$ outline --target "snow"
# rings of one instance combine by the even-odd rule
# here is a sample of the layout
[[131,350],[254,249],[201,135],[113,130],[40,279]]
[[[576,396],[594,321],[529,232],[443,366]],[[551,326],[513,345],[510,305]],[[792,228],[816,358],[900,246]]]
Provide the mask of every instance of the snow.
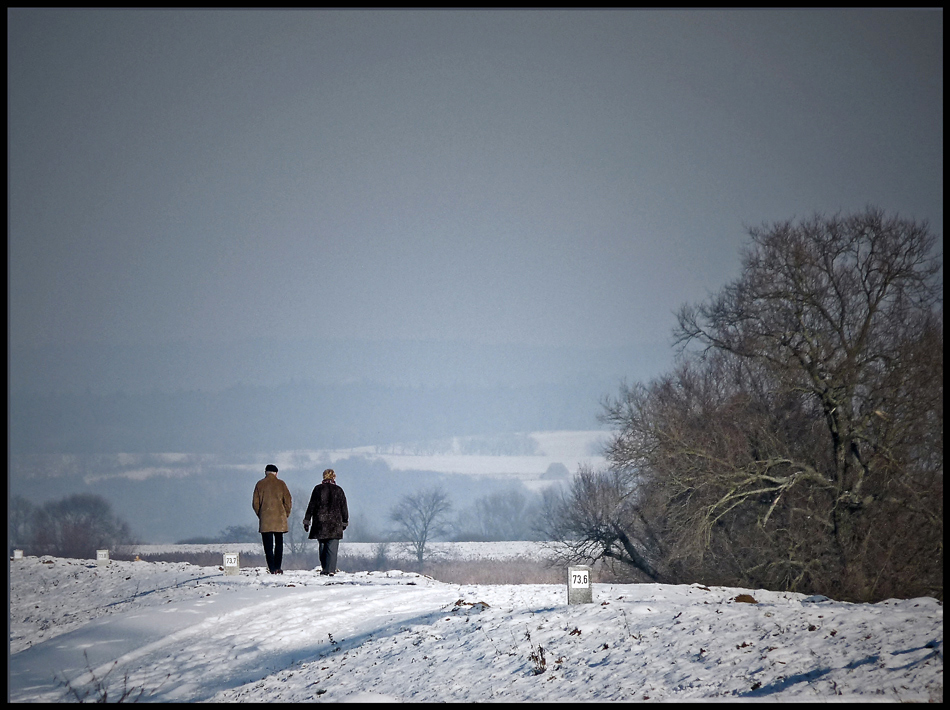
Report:
[[[277,454],[275,458],[281,471],[291,471],[301,467],[309,467],[326,462],[334,465],[340,461],[355,457],[384,462],[391,471],[411,470],[455,474],[510,476],[531,479],[544,474],[552,463],[561,463],[574,472],[580,465],[595,468],[605,465],[607,459],[601,454],[608,438],[608,433],[600,430],[533,431],[525,436],[537,444],[537,450],[534,454],[518,455],[461,453],[457,436],[449,451],[441,453],[415,452],[413,446],[397,444],[390,447],[366,446],[342,449],[296,450]],[[424,442],[418,446],[425,449],[438,443]]]
[[[931,598],[853,604],[791,593],[694,585],[592,584],[593,603],[568,605],[566,584],[452,585],[405,571],[346,573],[327,578],[309,570],[267,575],[259,568],[242,568],[239,575],[225,575],[222,567],[167,562],[111,561],[102,567],[88,560],[27,557],[10,561],[10,622],[9,701],[48,702],[99,698],[106,689],[109,701],[121,699],[124,689],[144,701],[371,701],[375,702],[700,700],[801,701],[943,701],[943,604]],[[755,601],[736,601],[747,594]]]

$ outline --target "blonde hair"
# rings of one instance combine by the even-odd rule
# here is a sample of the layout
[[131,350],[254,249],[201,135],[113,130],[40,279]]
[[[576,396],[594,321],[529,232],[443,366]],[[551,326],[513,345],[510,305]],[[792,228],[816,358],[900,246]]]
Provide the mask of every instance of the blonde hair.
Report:
[[333,469],[326,469],[323,473],[323,481],[331,481],[335,482],[335,473]]

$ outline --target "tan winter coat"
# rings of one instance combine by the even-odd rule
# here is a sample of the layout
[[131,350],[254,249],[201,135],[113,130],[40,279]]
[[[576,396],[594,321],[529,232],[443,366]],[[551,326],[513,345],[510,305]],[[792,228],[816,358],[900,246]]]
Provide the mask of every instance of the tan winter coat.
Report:
[[263,479],[257,482],[253,493],[252,506],[255,513],[259,519],[259,532],[288,532],[288,520],[292,507],[292,498],[286,483],[277,477],[276,473],[268,472]]

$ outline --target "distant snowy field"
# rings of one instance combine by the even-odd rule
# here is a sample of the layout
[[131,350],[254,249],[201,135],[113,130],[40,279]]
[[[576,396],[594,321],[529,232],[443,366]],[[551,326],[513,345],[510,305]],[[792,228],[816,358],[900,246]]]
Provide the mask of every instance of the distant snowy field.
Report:
[[550,431],[532,432],[523,436],[536,442],[537,449],[533,454],[517,455],[463,453],[466,437],[457,438],[447,444],[448,451],[440,453],[421,453],[407,444],[388,447],[369,446],[344,449],[289,451],[277,455],[275,461],[281,471],[288,473],[300,468],[307,468],[323,464],[334,466],[339,461],[354,457],[382,461],[393,471],[423,471],[447,474],[473,475],[520,480],[529,490],[539,490],[552,482],[541,479],[552,465],[559,464],[564,466],[570,474],[576,473],[579,467],[602,468],[606,463],[602,448],[609,439],[609,432],[593,430],[589,431]]
[[[143,480],[156,476],[181,478],[200,473],[207,468],[225,468],[258,476],[267,462],[278,465],[283,477],[353,458],[384,462],[393,471],[413,470],[449,474],[512,477],[527,481],[539,479],[552,464],[561,464],[573,475],[579,466],[602,467],[606,462],[603,449],[611,434],[602,430],[556,430],[492,437],[454,437],[447,440],[339,449],[295,449],[268,454],[265,461],[258,455],[237,455],[230,457],[222,455],[173,452],[140,454],[126,453],[96,455],[94,470],[82,474],[86,483],[94,483],[116,477]],[[470,453],[475,440],[491,448],[493,443],[501,450],[512,437],[535,445],[533,453],[520,455]],[[79,456],[60,454],[42,456],[44,472],[55,475],[73,475]],[[30,475],[34,459],[29,459],[18,474]]]
[[253,567],[228,576],[218,567],[175,562],[112,561],[100,568],[94,561],[30,556],[10,561],[8,699],[11,703],[113,700],[168,702],[445,702],[762,701],[943,702],[943,607],[932,597],[856,605],[800,594],[697,585],[592,584],[592,603],[568,604],[566,584],[473,585],[445,583],[397,569],[322,577],[310,570],[268,575]]

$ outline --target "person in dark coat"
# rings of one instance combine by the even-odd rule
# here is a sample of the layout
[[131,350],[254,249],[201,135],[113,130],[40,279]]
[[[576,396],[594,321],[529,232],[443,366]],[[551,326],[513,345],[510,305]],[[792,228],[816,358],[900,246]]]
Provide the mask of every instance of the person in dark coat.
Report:
[[309,539],[316,539],[319,543],[319,556],[322,570],[321,575],[333,576],[336,571],[337,558],[339,543],[348,524],[348,511],[346,497],[343,489],[336,484],[336,477],[333,469],[325,469],[322,483],[314,487],[303,522],[304,529],[309,532]]
[[265,468],[265,477],[256,483],[252,500],[252,507],[259,520],[259,530],[261,534],[268,571],[272,574],[283,574],[281,567],[282,562],[283,534],[288,531],[288,520],[292,507],[292,498],[286,483],[277,477],[278,469],[276,465],[268,464]]

